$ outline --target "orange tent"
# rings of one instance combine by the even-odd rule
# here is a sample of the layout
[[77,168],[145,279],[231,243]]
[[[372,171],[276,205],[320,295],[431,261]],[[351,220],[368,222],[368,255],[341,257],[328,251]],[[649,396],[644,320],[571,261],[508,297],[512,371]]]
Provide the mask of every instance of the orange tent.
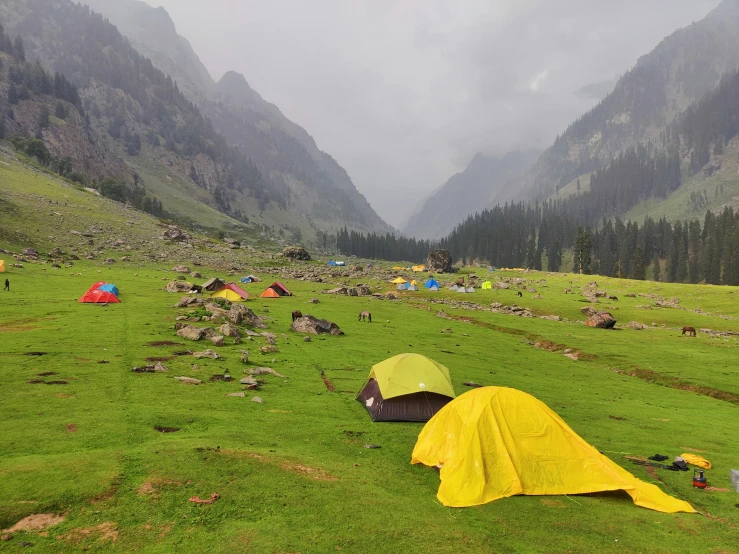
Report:
[[118,303],[120,302],[116,295],[110,292],[97,289],[98,290],[91,290],[89,291],[79,299],[79,303]]
[[280,296],[275,290],[271,288],[267,288],[260,296],[260,297],[265,298],[279,298]]

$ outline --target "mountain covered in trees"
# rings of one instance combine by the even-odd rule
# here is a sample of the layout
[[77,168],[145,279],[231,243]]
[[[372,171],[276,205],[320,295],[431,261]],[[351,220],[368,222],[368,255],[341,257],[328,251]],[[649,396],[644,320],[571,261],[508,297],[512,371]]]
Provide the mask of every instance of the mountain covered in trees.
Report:
[[[117,179],[127,196],[142,188],[150,198],[156,192],[166,192],[176,207],[182,198],[197,206],[190,211],[198,218],[198,201],[243,222],[277,224],[292,231],[293,238],[301,238],[301,229],[311,232],[344,225],[365,231],[390,229],[372,210],[340,167],[327,154],[310,152],[295,137],[256,117],[249,121],[238,110],[215,96],[233,94],[243,101],[243,88],[234,87],[229,79],[225,86],[199,86],[208,74],[185,40],[177,36],[165,11],[148,8],[143,13],[154,14],[146,33],[160,36],[154,30],[164,27],[168,65],[158,56],[159,63],[183,79],[184,86],[142,54],[110,22],[87,7],[64,0],[20,0],[0,5],[0,19],[10,37],[17,37],[24,44],[24,57],[52,74],[59,74],[77,87],[86,128],[69,139],[73,169],[97,186],[105,179]],[[66,127],[59,118],[52,118],[46,132],[8,123],[11,110],[2,110],[6,127],[27,137],[34,134],[51,151],[57,127]],[[23,98],[13,112],[28,113],[30,119],[36,118],[34,98]],[[0,97],[8,95],[12,78],[0,82]],[[93,163],[85,150],[97,150],[104,163]],[[280,114],[275,107],[265,109]],[[169,201],[163,198],[165,211]]]
[[428,239],[438,239],[449,234],[458,223],[490,203],[494,194],[512,180],[522,175],[536,160],[540,153],[535,151],[529,152],[513,152],[499,158],[477,153],[468,165],[465,170],[453,176],[438,190],[424,201],[418,212],[410,218],[403,231],[406,235]]
[[665,128],[676,119],[689,104],[697,100],[718,84],[723,74],[735,70],[739,65],[739,0],[724,0],[702,20],[678,30],[663,40],[653,51],[639,59],[634,67],[619,79],[613,91],[591,110],[568,127],[543,154],[529,171],[493,198],[493,203],[519,198],[543,199],[578,177],[604,167],[613,158],[638,144],[657,143]]

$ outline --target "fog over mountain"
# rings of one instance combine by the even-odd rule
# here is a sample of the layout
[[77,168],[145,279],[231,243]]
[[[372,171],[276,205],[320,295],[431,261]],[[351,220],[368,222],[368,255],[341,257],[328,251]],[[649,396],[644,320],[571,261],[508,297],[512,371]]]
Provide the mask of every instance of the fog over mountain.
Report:
[[382,217],[399,227],[427,194],[463,168],[478,151],[498,157],[512,151],[547,147],[570,122],[595,104],[597,98],[577,92],[584,87],[612,79],[632,66],[637,58],[674,30],[702,17],[717,4],[717,0],[627,0],[621,2],[505,0],[452,3],[442,0],[347,2],[343,0],[266,2],[249,0],[213,0],[206,5],[200,0],[146,0],[167,9],[181,34],[188,38],[216,79],[231,68],[243,73],[253,87],[314,136],[319,146],[337,159]]

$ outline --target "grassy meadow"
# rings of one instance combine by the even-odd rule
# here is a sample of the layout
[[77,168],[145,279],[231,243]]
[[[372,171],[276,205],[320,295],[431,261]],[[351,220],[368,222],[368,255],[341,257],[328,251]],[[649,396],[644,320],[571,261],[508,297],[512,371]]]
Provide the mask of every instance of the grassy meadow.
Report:
[[[506,276],[528,278],[542,299],[526,291],[519,300],[514,288],[463,295],[447,291],[407,293],[395,301],[319,294],[331,285],[286,280],[296,296],[274,300],[253,298],[247,304],[259,315],[270,318],[268,331],[277,334],[278,354],[259,354],[262,338],[221,347],[219,361],[174,355],[181,350],[203,350],[211,344],[189,342],[174,335],[174,317],[188,312],[171,307],[181,297],[162,290],[171,265],[118,264],[114,267],[79,261],[73,271],[32,265],[8,271],[12,291],[0,294],[0,352],[3,392],[0,453],[0,530],[31,514],[62,513],[66,520],[41,532],[17,533],[0,550],[25,552],[24,540],[40,551],[153,552],[734,552],[739,541],[735,492],[693,490],[690,472],[677,473],[630,464],[623,456],[699,452],[715,465],[708,473],[709,485],[728,489],[728,470],[739,467],[737,338],[733,337],[682,337],[676,328],[687,325],[721,331],[737,328],[736,289],[634,282],[595,277],[599,287],[619,297],[618,302],[602,302],[622,324],[637,320],[651,328],[607,331],[582,326],[583,296],[561,292],[566,286],[578,292],[593,277],[513,272]],[[574,430],[630,472],[693,504],[702,514],[662,514],[634,506],[625,494],[509,498],[475,508],[449,509],[437,502],[438,472],[408,462],[422,423],[373,423],[355,398],[372,364],[400,352],[421,352],[448,366],[458,395],[468,390],[464,382],[515,387],[537,396],[563,417]],[[310,343],[288,329],[294,308],[339,323],[345,336],[314,337]],[[567,322],[513,316],[431,303],[440,300],[526,305],[539,315],[561,315]],[[75,300],[98,279],[118,284],[122,303],[106,307],[80,304]],[[285,377],[266,376],[261,390],[235,397],[244,368],[270,366]],[[679,298],[684,309],[636,307],[655,304],[652,298],[624,296],[629,292]],[[164,359],[168,373],[138,374],[130,370],[148,359]],[[211,506],[189,503],[189,497],[207,498],[215,491],[221,498]],[[357,313],[365,308],[373,313],[373,324],[356,322]],[[554,344],[580,352],[578,362],[565,357]],[[205,382],[197,387],[178,382],[176,376],[194,377]],[[209,381],[211,376],[229,371],[236,381]],[[251,352],[250,365],[240,362],[240,349]],[[254,296],[264,288],[262,283],[245,286]],[[176,433],[159,433],[155,426],[180,428]],[[198,268],[206,276],[225,274]],[[437,317],[442,307],[451,319]]]

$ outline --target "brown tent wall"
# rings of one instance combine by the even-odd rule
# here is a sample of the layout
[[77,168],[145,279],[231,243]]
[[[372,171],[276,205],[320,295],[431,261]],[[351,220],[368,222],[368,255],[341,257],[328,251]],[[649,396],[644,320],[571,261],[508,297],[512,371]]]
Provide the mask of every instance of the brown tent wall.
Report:
[[[396,397],[386,400],[382,397],[377,380],[371,378],[359,393],[356,398],[365,408],[374,422],[395,421],[426,422],[453,398],[435,393],[420,392]],[[366,405],[369,399],[373,399],[371,406]]]

